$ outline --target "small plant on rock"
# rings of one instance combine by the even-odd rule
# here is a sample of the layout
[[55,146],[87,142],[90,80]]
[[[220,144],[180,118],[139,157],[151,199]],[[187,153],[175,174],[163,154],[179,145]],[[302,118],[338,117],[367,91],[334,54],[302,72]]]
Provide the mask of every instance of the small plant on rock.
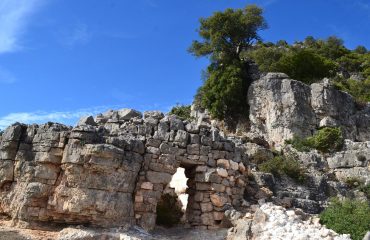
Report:
[[344,142],[341,129],[338,127],[333,128],[331,127],[326,127],[321,129],[314,135],[314,136],[307,139],[308,142],[316,149],[322,152],[329,152],[338,151],[342,149]]
[[297,136],[294,136],[293,139],[287,140],[286,139],[285,144],[290,144],[297,150],[301,152],[309,152],[312,148],[309,143],[306,139],[303,139]]
[[340,234],[350,234],[353,240],[361,240],[370,228],[370,207],[368,203],[360,201],[354,200],[349,199],[341,201],[337,199],[332,199],[329,205],[320,215],[320,222]]
[[297,181],[298,182],[302,183],[305,181],[306,177],[304,169],[300,167],[300,165],[298,161],[291,157],[277,156],[276,157],[261,164],[258,167],[260,171],[271,173],[275,176],[279,177],[283,176],[287,176]]
[[286,141],[287,144],[292,144],[293,147],[299,151],[306,152],[312,149],[316,149],[324,153],[339,151],[342,149],[344,142],[344,138],[343,138],[341,129],[338,127],[324,127],[316,132],[313,136],[308,138],[302,139],[298,137],[295,137],[291,140]]
[[192,120],[191,113],[191,105],[182,105],[178,104],[172,108],[169,113],[177,116],[181,119],[184,120]]

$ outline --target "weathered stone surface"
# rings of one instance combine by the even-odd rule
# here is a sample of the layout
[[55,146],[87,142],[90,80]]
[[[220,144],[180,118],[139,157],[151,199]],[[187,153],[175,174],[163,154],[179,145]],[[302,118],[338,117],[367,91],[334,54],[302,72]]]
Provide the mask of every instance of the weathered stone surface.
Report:
[[212,203],[217,207],[223,207],[228,201],[227,197],[225,195],[221,194],[212,194],[210,197]]
[[147,174],[147,178],[150,182],[155,183],[160,183],[167,184],[171,181],[172,175],[168,173],[158,172],[148,171]]
[[87,125],[95,126],[97,125],[93,117],[94,116],[86,116],[88,117],[84,117],[80,118],[79,122],[77,124],[78,126]]
[[280,206],[276,206],[270,203],[268,203],[263,205],[255,212],[253,220],[248,219],[240,219],[235,222],[235,227],[229,230],[227,239],[230,240],[264,239],[323,239],[346,240],[351,239],[349,234],[340,235],[320,224],[313,218],[304,219],[296,212],[289,210],[288,211]]
[[[282,205],[300,207],[308,212],[317,213],[326,202],[330,195],[346,195],[342,184],[329,184],[328,180],[338,179],[344,181],[352,176],[369,183],[369,142],[347,142],[342,152],[321,155],[317,152],[300,153],[287,146],[281,151],[285,154],[292,154],[307,171],[307,181],[303,186],[286,176],[275,177],[271,174],[258,172],[258,164],[270,159],[278,153],[266,148],[266,140],[277,147],[294,134],[309,135],[320,125],[325,126],[336,124],[341,127],[347,121],[345,136],[351,137],[353,125],[359,130],[368,127],[358,111],[342,111],[346,119],[342,121],[337,113],[340,109],[327,107],[327,98],[334,99],[340,96],[326,84],[310,87],[290,79],[285,75],[271,74],[253,84],[255,97],[251,102],[259,107],[251,106],[252,131],[261,141],[249,138],[228,137],[218,129],[216,124],[204,115],[200,121],[183,121],[174,116],[166,116],[159,112],[145,112],[143,119],[140,113],[130,109],[106,112],[97,116],[94,124],[86,120],[73,129],[59,124],[31,125],[16,124],[7,129],[0,140],[0,212],[9,216],[16,222],[54,222],[70,224],[89,224],[95,226],[120,226],[137,224],[148,230],[155,226],[157,204],[165,193],[174,194],[168,185],[178,167],[185,167],[189,195],[186,218],[191,226],[212,229],[224,226],[224,210],[231,209],[241,213],[253,208],[253,204],[271,200]],[[350,100],[344,96],[343,104],[350,106]],[[327,97],[319,96],[324,91]],[[313,93],[319,99],[313,100]]]
[[129,120],[135,117],[140,118],[142,117],[142,114],[140,112],[133,109],[121,109],[119,110],[118,111],[118,116],[119,120]]
[[366,106],[363,110],[357,111],[354,99],[346,93],[337,90],[332,87],[327,79],[320,83],[315,83],[309,86],[301,82],[289,79],[286,75],[276,74],[268,74],[259,80],[254,82],[249,89],[248,98],[250,109],[251,132],[248,134],[259,136],[263,138],[272,146],[279,148],[283,145],[285,140],[291,139],[295,135],[302,137],[311,136],[320,125],[332,125],[341,126],[344,132],[345,137],[353,140],[364,141],[368,140],[370,135],[370,107]]

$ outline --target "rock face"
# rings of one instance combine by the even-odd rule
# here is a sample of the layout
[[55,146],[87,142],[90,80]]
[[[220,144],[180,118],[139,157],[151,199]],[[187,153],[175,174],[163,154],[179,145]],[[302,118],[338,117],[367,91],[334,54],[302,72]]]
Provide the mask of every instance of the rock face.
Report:
[[223,212],[229,205],[242,210],[244,188],[247,182],[245,165],[246,159],[235,144],[223,137],[218,130],[204,123],[200,126],[196,124],[181,120],[173,116],[165,116],[159,112],[145,112],[143,119],[141,113],[131,109],[125,109],[117,111],[109,111],[96,117],[83,118],[76,127],[72,128],[60,124],[50,123],[42,125],[31,125],[15,124],[6,129],[1,139],[0,148],[0,213],[10,216],[17,225],[33,227],[38,224],[54,223],[77,224],[109,227],[139,224],[146,229],[151,229],[155,226],[156,216],[156,205],[178,167],[184,167],[188,182],[189,201],[186,214],[188,222],[193,226],[202,226],[206,228],[216,228],[222,226]]
[[341,126],[345,134],[345,138],[357,141],[366,141],[370,139],[370,105],[359,107],[351,96],[344,92],[334,89],[326,79],[321,83],[315,83],[310,86],[298,81],[290,79],[286,74],[276,73],[270,73],[259,80],[254,82],[249,89],[248,98],[250,109],[251,132],[250,135],[259,136],[265,139],[270,145],[279,149],[283,145],[285,140],[291,139],[295,135],[302,137],[311,136],[319,127],[328,126]]
[[329,169],[333,171],[337,179],[344,181],[350,179],[354,179],[359,181],[365,184],[370,184],[370,141],[364,142],[354,142],[346,140],[345,144],[345,148],[340,152],[338,152],[327,158],[328,165]]

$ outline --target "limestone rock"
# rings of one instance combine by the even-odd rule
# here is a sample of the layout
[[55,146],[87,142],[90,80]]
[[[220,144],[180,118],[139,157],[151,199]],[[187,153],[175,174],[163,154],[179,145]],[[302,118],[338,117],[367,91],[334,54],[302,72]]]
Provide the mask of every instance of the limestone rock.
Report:
[[311,136],[319,126],[341,126],[346,138],[354,140],[365,141],[369,139],[370,131],[370,107],[366,106],[363,110],[357,110],[354,99],[346,93],[337,90],[326,82],[315,83],[309,86],[301,82],[289,79],[284,75],[273,73],[269,74],[252,84],[248,92],[248,99],[250,107],[250,111],[251,131],[249,135],[259,136],[267,141],[270,145],[280,149],[285,140],[291,139],[294,135],[302,137]]
[[79,123],[78,121],[77,126],[88,125],[95,126],[97,125],[93,117],[94,116],[86,116],[88,117],[84,117],[80,118]]

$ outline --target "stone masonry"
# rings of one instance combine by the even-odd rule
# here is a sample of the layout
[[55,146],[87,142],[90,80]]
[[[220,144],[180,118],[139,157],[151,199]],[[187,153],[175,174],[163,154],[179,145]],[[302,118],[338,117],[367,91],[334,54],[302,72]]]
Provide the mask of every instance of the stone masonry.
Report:
[[188,190],[189,198],[186,215],[188,223],[192,226],[211,229],[221,227],[224,219],[224,211],[231,207],[242,210],[243,196],[246,183],[246,158],[234,143],[226,139],[220,131],[208,122],[191,123],[156,111],[141,113],[131,109],[123,109],[116,111],[109,111],[94,118],[88,117],[81,119],[77,126],[73,128],[54,123],[49,123],[42,125],[26,125],[17,123],[6,129],[0,140],[0,213],[11,217],[15,224],[26,227],[33,227],[47,223],[80,224],[107,227],[138,224],[146,229],[151,229],[155,226],[156,214],[156,206],[177,168],[183,167],[188,178]]

